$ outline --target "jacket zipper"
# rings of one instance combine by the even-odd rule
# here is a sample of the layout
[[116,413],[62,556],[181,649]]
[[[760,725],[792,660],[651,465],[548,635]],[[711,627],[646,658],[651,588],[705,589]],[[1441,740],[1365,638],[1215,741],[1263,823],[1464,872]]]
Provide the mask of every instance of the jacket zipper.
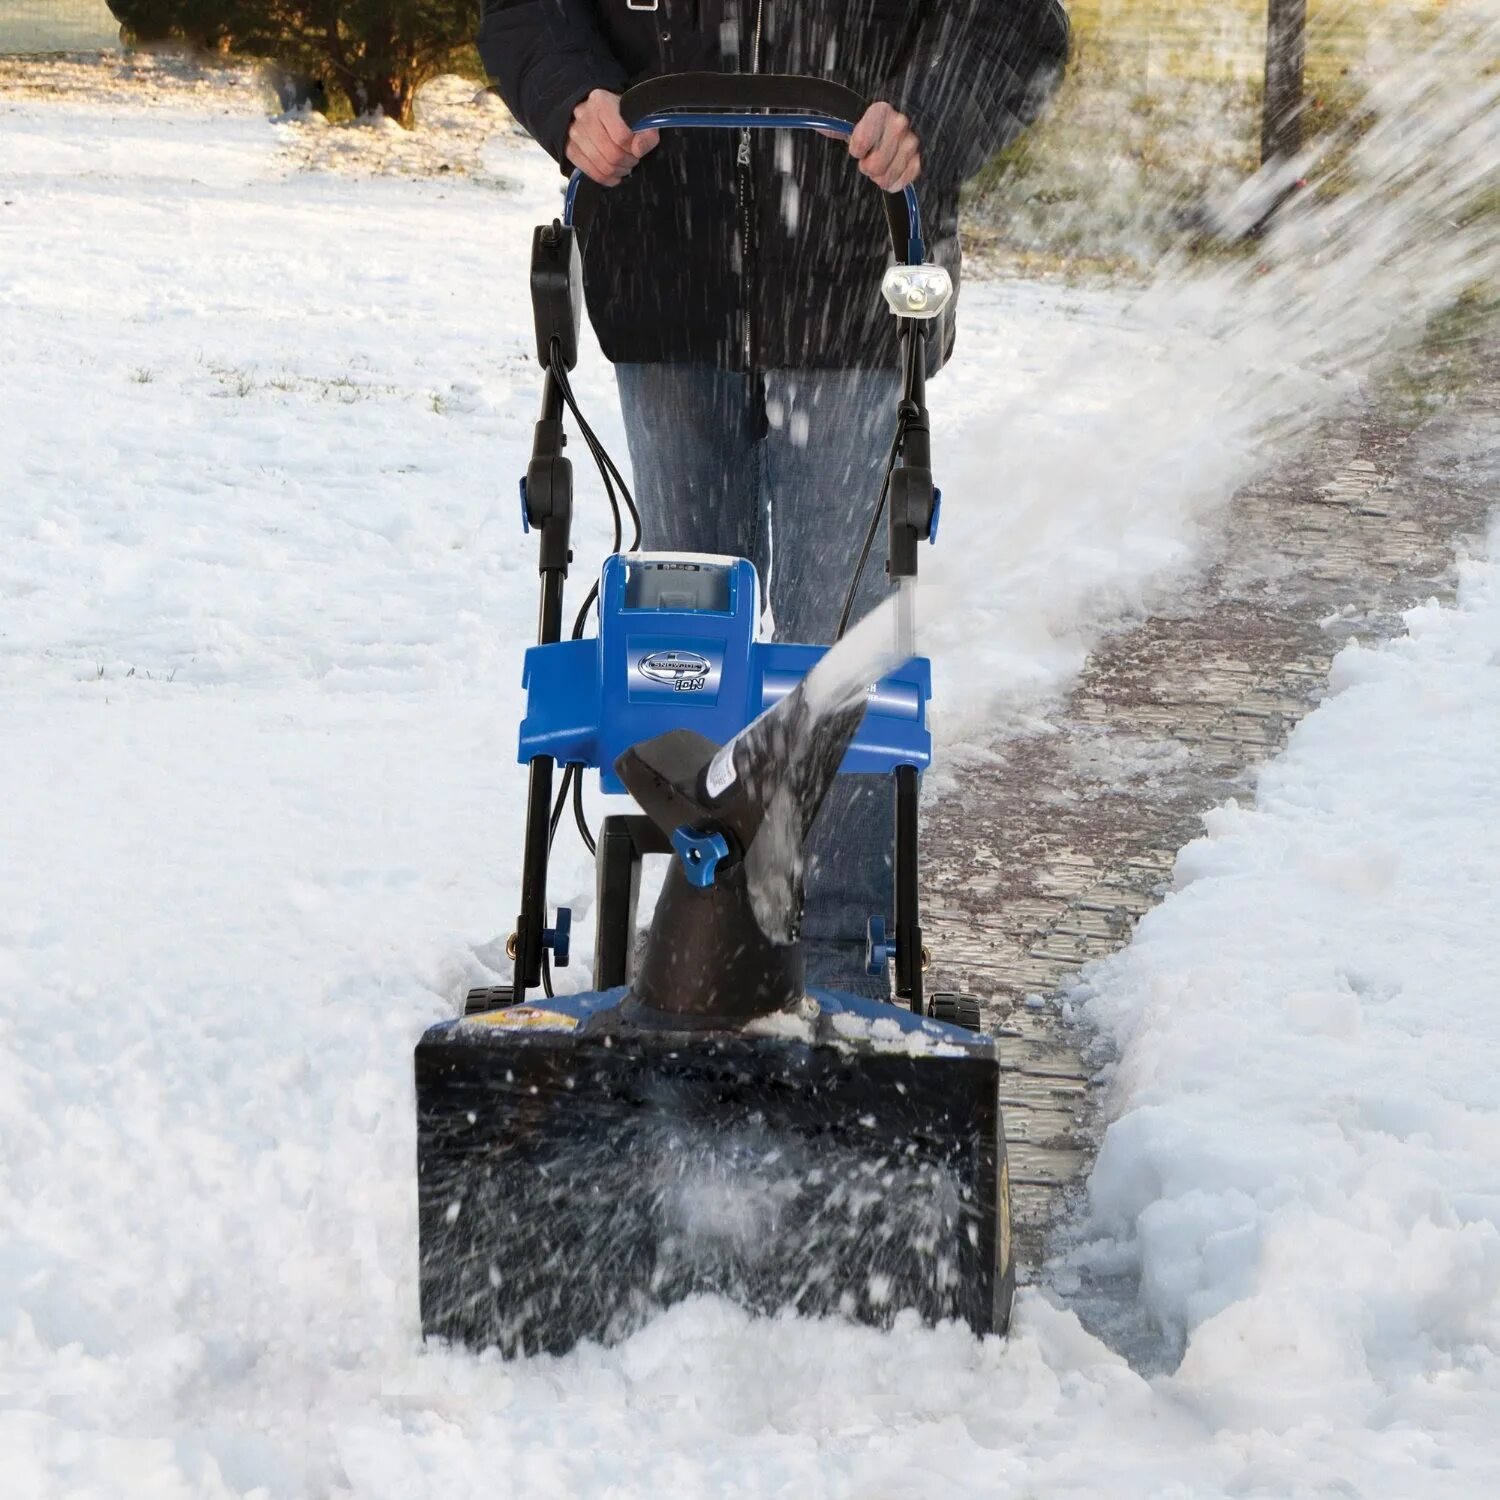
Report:
[[[737,179],[740,214],[743,339],[742,350],[747,374],[753,371],[755,354],[752,305],[754,261],[754,228],[751,204],[753,162],[752,155],[752,132],[747,128],[741,130],[737,158]],[[763,16],[763,0],[756,0],[748,71],[753,74],[760,72]]]

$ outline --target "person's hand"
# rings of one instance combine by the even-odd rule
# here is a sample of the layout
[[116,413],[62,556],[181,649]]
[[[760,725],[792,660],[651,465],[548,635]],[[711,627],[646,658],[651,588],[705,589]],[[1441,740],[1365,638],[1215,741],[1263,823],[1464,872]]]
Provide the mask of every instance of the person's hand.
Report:
[[618,186],[643,156],[658,144],[659,136],[656,130],[633,132],[621,117],[619,95],[596,88],[575,109],[567,140],[566,158],[597,184],[608,187]]
[[860,171],[886,192],[901,192],[917,179],[921,170],[920,143],[908,117],[886,102],[877,102],[869,107],[848,139],[849,153],[858,161]]

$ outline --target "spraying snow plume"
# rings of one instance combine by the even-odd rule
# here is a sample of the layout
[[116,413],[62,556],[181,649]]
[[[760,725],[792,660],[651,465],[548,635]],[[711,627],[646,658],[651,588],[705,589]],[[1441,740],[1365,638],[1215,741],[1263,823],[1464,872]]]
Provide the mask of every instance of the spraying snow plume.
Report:
[[[1060,324],[1024,332],[1005,352],[1016,375],[1004,396],[964,390],[961,375],[977,356],[965,343],[934,400],[935,444],[951,505],[984,512],[995,542],[967,550],[939,547],[926,577],[925,642],[937,661],[941,733],[950,741],[992,726],[1004,699],[1051,693],[1080,663],[1096,629],[1148,606],[1152,592],[1179,576],[1235,492],[1310,435],[1317,425],[1457,307],[1451,339],[1480,341],[1493,329],[1500,242],[1500,82],[1489,69],[1500,52],[1500,14],[1489,4],[1451,12],[1440,42],[1379,69],[1348,127],[1313,144],[1297,163],[1260,174],[1211,213],[1227,234],[1254,224],[1291,172],[1309,184],[1275,218],[1251,255],[1207,262],[1182,241],[1137,291],[1075,295],[1084,317],[1124,319],[1129,336],[1101,366],[1097,341]],[[965,294],[971,320],[987,299],[1017,298],[1022,290],[971,285]]]

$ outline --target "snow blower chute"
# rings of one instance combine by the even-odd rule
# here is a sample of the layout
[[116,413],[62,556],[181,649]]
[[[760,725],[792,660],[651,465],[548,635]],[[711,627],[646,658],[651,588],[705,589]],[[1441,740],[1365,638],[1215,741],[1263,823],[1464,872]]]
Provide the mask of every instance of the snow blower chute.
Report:
[[[745,559],[616,551],[564,640],[562,594],[571,556],[572,468],[562,452],[564,415],[571,411],[610,493],[624,482],[579,414],[569,385],[579,321],[574,176],[564,219],[536,231],[531,279],[545,389],[522,499],[526,527],[539,535],[542,599],[538,645],[527,652],[520,758],[530,772],[521,909],[511,941],[513,984],[471,992],[463,1017],[431,1027],[416,1048],[421,1308],[424,1333],[510,1352],[555,1351],[628,1334],[656,1309],[697,1292],[723,1293],[756,1310],[838,1314],[883,1326],[908,1307],[928,1320],[963,1319],[979,1334],[1006,1328],[1014,1285],[998,1056],[967,997],[925,995],[916,878],[919,773],[930,763],[928,662],[897,653],[861,678],[859,652],[756,640],[759,580]],[[806,990],[800,942],[800,848],[833,778],[841,772],[890,774],[896,806],[895,911],[870,916],[869,972],[894,972],[894,1001]],[[903,380],[896,439],[869,535],[886,519],[892,581],[914,580],[918,547],[937,527],[925,401],[925,324],[952,299],[947,272],[925,263],[916,195],[885,196],[896,259],[882,289],[895,315]],[[814,129],[847,135],[867,107],[851,90],[820,80],[778,76],[676,75],[637,85],[620,102],[634,128]],[[592,991],[552,997],[552,969],[568,963],[571,914],[547,915],[549,849],[570,790],[586,837],[578,790],[585,767],[598,769],[605,792],[629,792],[641,811],[605,818],[597,840],[597,933]],[[635,911],[644,856],[672,861],[643,950],[635,961]],[[582,634],[597,599],[597,634]]]

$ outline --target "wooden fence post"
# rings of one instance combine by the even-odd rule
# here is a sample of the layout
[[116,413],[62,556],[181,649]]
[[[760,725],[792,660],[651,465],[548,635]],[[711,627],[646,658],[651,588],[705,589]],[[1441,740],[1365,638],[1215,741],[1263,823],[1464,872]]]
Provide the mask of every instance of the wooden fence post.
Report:
[[1289,159],[1300,151],[1302,143],[1302,113],[1305,58],[1307,0],[1268,0],[1267,40],[1261,148],[1261,163],[1277,158]]

